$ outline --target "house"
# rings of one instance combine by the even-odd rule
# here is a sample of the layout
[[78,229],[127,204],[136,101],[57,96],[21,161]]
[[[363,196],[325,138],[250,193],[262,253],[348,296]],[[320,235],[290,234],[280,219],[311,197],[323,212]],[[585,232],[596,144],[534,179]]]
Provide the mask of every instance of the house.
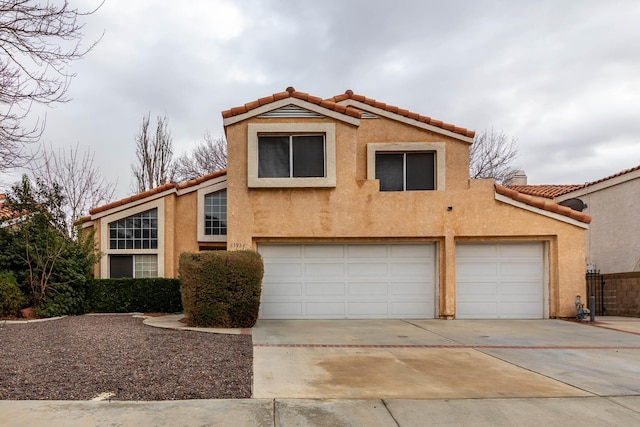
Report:
[[579,185],[527,185],[526,181],[520,184],[511,185],[510,188],[529,195],[553,201],[557,203],[581,208],[594,219],[585,235],[585,248],[586,262],[590,269],[598,269],[601,273],[610,274],[640,272],[640,264],[640,210],[640,165],[592,182]]
[[475,132],[348,92],[326,100],[291,89],[222,112],[228,145],[228,169],[181,184],[171,184],[92,210],[84,226],[95,230],[103,257],[96,271],[100,277],[133,276],[176,276],[180,252],[225,248],[230,250],[255,249],[262,254],[265,266],[260,316],[265,319],[304,318],[526,318],[571,317],[575,315],[574,297],[584,292],[584,233],[591,218],[586,214],[497,185],[493,180],[469,180],[469,150]]

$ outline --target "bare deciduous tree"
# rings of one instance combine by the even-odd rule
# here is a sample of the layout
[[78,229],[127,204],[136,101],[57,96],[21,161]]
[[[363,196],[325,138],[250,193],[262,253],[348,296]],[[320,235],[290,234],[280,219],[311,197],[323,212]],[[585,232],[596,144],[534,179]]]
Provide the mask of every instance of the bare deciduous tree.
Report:
[[95,46],[97,41],[85,47],[81,46],[83,25],[77,19],[94,13],[97,9],[87,12],[81,12],[77,9],[70,7],[67,0],[38,2],[27,0],[0,0],[0,93],[0,172],[23,165],[31,158],[25,146],[38,140],[44,128],[44,120],[38,120],[33,126],[26,126],[23,122],[29,115],[33,104],[49,105],[69,101],[65,96],[74,73],[68,71],[67,66],[72,62],[81,58]]
[[184,181],[227,168],[227,145],[224,138],[213,138],[207,130],[204,136],[204,141],[195,147],[191,153],[186,153],[175,160],[175,176],[177,181]]
[[132,164],[132,171],[135,181],[133,185],[136,192],[142,192],[166,183],[172,181],[174,174],[172,137],[168,129],[168,118],[158,116],[155,134],[150,135],[149,124],[150,126],[150,112],[143,117],[141,129],[136,138],[136,155],[137,163]]
[[503,132],[496,131],[493,129],[483,131],[476,135],[474,142],[470,148],[470,178],[494,178],[498,183],[502,183],[513,177],[518,170],[513,164],[514,160],[518,157],[518,148],[516,139],[507,135]]
[[63,197],[62,207],[65,217],[66,232],[68,237],[75,237],[74,233],[75,229],[73,223],[87,213],[89,209],[112,200],[115,194],[116,184],[107,182],[94,163],[95,154],[88,149],[80,154],[78,144],[75,148],[71,147],[67,150],[61,149],[56,153],[51,146],[49,148],[43,147],[41,156],[31,162],[31,171],[37,182],[41,182],[46,186],[52,188],[57,187]]

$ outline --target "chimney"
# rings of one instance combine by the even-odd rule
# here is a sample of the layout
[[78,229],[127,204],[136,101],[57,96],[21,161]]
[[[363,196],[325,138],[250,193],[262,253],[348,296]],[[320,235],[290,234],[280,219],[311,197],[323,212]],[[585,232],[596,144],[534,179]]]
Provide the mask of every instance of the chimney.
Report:
[[505,182],[506,187],[507,186],[520,185],[527,185],[527,176],[524,170],[519,170],[514,174],[515,175]]

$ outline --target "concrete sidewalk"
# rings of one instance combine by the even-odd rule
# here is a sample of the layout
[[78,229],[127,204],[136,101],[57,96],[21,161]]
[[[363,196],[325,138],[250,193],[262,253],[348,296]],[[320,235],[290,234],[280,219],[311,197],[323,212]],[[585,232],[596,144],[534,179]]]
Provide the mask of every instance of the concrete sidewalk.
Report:
[[314,426],[421,427],[427,425],[450,426],[561,426],[574,425],[577,421],[592,426],[627,426],[640,425],[640,396],[626,397],[540,398],[536,399],[464,399],[442,400],[295,400],[291,399],[203,400],[152,402],[0,401],[0,424],[4,427],[56,427],[61,426],[86,427],[197,426],[254,426],[258,427],[285,426],[305,427]]
[[[104,401],[0,401],[0,426],[257,426],[422,426],[426,425],[463,426],[566,426],[578,422],[595,426],[640,425],[640,319],[600,317],[594,325],[556,320],[524,321],[441,321],[437,320],[305,321],[260,321],[252,331],[254,346],[254,399],[141,402]],[[189,329],[174,315],[146,318],[146,325],[176,329]],[[204,329],[195,330],[212,333],[248,333],[248,330]]]

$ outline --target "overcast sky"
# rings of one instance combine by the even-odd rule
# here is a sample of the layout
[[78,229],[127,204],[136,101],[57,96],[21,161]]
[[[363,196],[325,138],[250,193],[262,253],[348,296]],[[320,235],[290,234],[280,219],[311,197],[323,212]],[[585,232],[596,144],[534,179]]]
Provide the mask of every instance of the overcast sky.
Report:
[[[492,127],[516,138],[520,149],[519,166],[526,171],[530,184],[574,184],[592,181],[640,164],[640,1],[539,0],[397,1],[351,0],[291,1],[107,0],[97,12],[86,19],[85,31],[87,43],[105,34],[94,50],[72,67],[76,75],[68,94],[74,100],[52,109],[34,109],[34,113],[46,114],[47,127],[42,140],[56,147],[80,146],[95,151],[96,164],[109,181],[118,181],[118,198],[131,194],[131,166],[135,151],[135,139],[144,114],[167,115],[176,153],[188,152],[209,130],[215,137],[223,135],[221,111],[283,90],[288,86],[326,99],[351,88],[355,93],[476,131]],[[71,0],[80,7],[88,7],[89,1]]]

